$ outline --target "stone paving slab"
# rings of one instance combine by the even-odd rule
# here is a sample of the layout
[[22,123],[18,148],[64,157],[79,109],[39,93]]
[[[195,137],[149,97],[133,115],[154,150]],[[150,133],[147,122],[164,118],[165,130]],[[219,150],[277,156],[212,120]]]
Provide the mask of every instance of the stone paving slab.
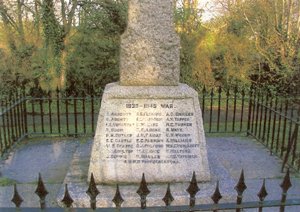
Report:
[[[212,175],[212,181],[199,184],[200,191],[197,195],[197,204],[203,204],[212,203],[210,197],[213,193],[215,188],[216,182],[220,180],[220,188],[223,198],[219,203],[232,202],[236,202],[236,192],[234,188],[237,183],[239,177],[242,169],[245,170],[246,183],[248,187],[244,194],[244,201],[255,201],[258,199],[257,194],[261,187],[264,178],[267,179],[266,185],[270,194],[266,200],[281,199],[281,191],[280,184],[284,175],[280,171],[281,164],[278,158],[269,154],[269,153],[262,145],[251,139],[242,138],[208,138],[207,140],[209,161]],[[77,207],[88,207],[89,203],[89,199],[85,192],[88,185],[81,180],[87,178],[87,168],[78,166],[78,163],[72,163],[66,178],[64,183],[69,184],[69,190],[73,195],[75,201],[74,205]],[[188,204],[189,194],[185,191],[189,183],[174,183],[170,185],[175,200],[172,205],[184,205]],[[120,187],[122,196],[127,200],[123,203],[123,207],[135,206],[139,207],[139,198],[136,192],[138,185],[133,186],[121,185]],[[150,206],[163,206],[162,198],[166,191],[166,186],[150,184],[148,188],[152,191],[150,192],[147,204]],[[97,199],[98,205],[105,207],[113,207],[112,201],[115,191],[115,186],[99,185],[98,189],[102,192]],[[87,147],[78,149],[74,156],[73,161],[89,161],[89,151],[82,151]],[[296,198],[300,197],[298,194],[300,184],[297,178],[293,178],[292,181],[294,186],[290,192],[290,198]],[[62,188],[58,194],[60,200],[63,196],[64,190]]]
[[[36,188],[37,175],[40,171],[50,194],[47,198],[47,207],[57,207],[56,197],[63,192],[62,186],[63,182],[73,182],[69,188],[72,197],[77,198],[74,192],[76,190],[81,190],[84,196],[87,188],[87,184],[83,183],[87,177],[88,163],[92,140],[85,142],[80,142],[77,140],[66,140],[62,141],[36,141],[17,147],[10,155],[7,160],[2,160],[0,166],[1,177],[4,177],[18,181],[18,188],[19,192],[24,199],[23,207],[38,207],[38,199],[34,192]],[[210,197],[214,190],[216,181],[220,180],[220,190],[224,198],[220,203],[228,201],[235,201],[236,195],[234,188],[237,182],[242,168],[244,169],[246,184],[248,187],[244,194],[245,198],[244,201],[256,201],[258,192],[262,184],[263,179],[266,178],[266,186],[269,194],[265,200],[281,199],[281,190],[280,185],[283,175],[280,171],[281,164],[279,159],[271,155],[262,145],[251,139],[245,138],[217,138],[207,137],[208,155],[212,177],[212,182],[199,184],[200,191],[197,195],[197,203],[211,203]],[[0,189],[0,207],[14,207],[10,201],[13,190],[12,186],[2,186]],[[181,197],[176,204],[187,203],[187,194],[185,191],[189,183],[182,184],[171,184],[171,189],[174,196]],[[108,187],[104,185],[99,185],[98,188],[101,192],[98,201],[98,206],[110,201],[113,197],[115,187]],[[300,198],[300,180],[292,173],[292,182],[293,186],[289,191],[288,198]],[[164,195],[166,190],[166,185],[149,185],[150,190],[154,192],[149,195],[149,201],[161,205],[162,201],[158,202],[156,197],[151,200],[151,197],[155,192]],[[134,194],[138,186],[127,187],[121,184],[120,188],[124,198],[126,201],[126,193],[130,192]],[[293,207],[286,211],[299,211],[299,208]],[[272,208],[265,211],[275,211]],[[59,165],[65,168],[56,168]],[[134,201],[138,200],[138,196],[136,196]],[[21,160],[21,155],[25,158]],[[131,200],[127,200],[128,205]]]
[[4,177],[15,180],[19,183],[32,183],[37,182],[38,176],[38,172],[42,174],[44,180],[49,183],[61,183],[64,179],[70,163],[73,158],[73,155],[79,145],[79,141],[69,140],[59,140],[56,139],[52,140],[35,140],[31,142],[29,141],[23,141],[15,147],[13,151],[7,156],[5,160],[0,160],[0,177]]

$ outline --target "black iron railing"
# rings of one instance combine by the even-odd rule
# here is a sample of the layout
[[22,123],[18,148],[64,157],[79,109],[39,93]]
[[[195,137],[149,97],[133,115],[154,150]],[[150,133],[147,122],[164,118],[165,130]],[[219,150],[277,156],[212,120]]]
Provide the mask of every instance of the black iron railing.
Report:
[[221,87],[207,91],[204,86],[202,91],[199,93],[201,109],[202,109],[202,114],[204,121],[205,131],[208,133],[237,133],[246,132],[247,128],[249,101],[249,97],[247,94],[248,92],[242,89],[235,88],[232,90],[223,90]]
[[282,172],[285,165],[288,164],[300,171],[300,137],[299,133],[300,109],[299,99],[293,98],[294,99],[283,98],[276,95],[266,94],[256,89],[252,89],[250,95],[248,121],[248,134],[254,136],[257,140],[262,142],[270,151],[270,154],[275,154],[283,159]]
[[[270,152],[276,154],[283,159],[284,163],[300,169],[300,146],[297,144],[300,142],[299,129],[299,99],[295,98],[285,98],[278,95],[271,95],[255,89],[241,90],[236,88],[232,90],[226,90],[219,88],[208,91],[204,88],[199,94],[199,100],[201,107],[205,131],[207,133],[246,133],[254,137],[265,144],[270,150]],[[78,96],[69,96],[57,89],[55,92],[44,92],[40,95],[36,96],[25,95],[25,92],[19,92],[4,99],[0,100],[0,153],[2,154],[8,151],[15,142],[19,141],[28,136],[93,136],[95,131],[101,100],[100,95]]]
[[[222,192],[219,186],[219,182],[216,182],[216,188],[211,196],[212,204],[196,204],[196,194],[201,192],[201,187],[198,186],[195,173],[193,175],[189,185],[186,190],[189,195],[189,205],[183,206],[172,206],[172,202],[175,200],[172,194],[172,184],[162,185],[160,186],[166,186],[166,191],[165,195],[161,197],[161,201],[165,204],[165,207],[147,207],[147,197],[151,192],[151,185],[147,184],[145,175],[143,174],[141,182],[136,192],[140,197],[140,207],[138,208],[133,207],[129,208],[121,208],[124,201],[126,201],[126,196],[122,196],[122,187],[117,184],[116,187],[115,195],[110,197],[115,205],[115,208],[98,208],[97,202],[101,200],[96,198],[101,191],[101,186],[96,186],[93,175],[91,175],[91,179],[86,192],[90,199],[90,208],[99,211],[139,211],[141,208],[144,211],[212,211],[216,212],[220,210],[234,210],[238,212],[244,209],[251,208],[255,208],[262,212],[264,208],[277,207],[280,212],[283,212],[287,206],[293,206],[300,207],[300,199],[287,199],[288,191],[292,186],[290,178],[290,173],[288,169],[287,172],[280,186],[282,190],[281,197],[279,200],[265,201],[265,198],[269,195],[265,185],[265,180],[263,180],[261,188],[258,192],[257,197],[257,201],[248,202],[244,202],[244,192],[247,188],[245,181],[244,173],[242,170],[239,180],[234,188],[237,192],[236,201],[229,203],[219,203],[222,198]],[[39,199],[40,205],[38,207],[45,209],[47,205],[46,199],[48,192],[40,174],[39,173],[38,184],[35,192]],[[75,200],[73,200],[72,195],[74,191],[69,191],[67,183],[65,186],[65,192],[63,198],[60,200],[66,208],[71,208]],[[15,204],[16,208],[20,208],[22,204],[23,200],[15,184],[12,200],[11,201]],[[72,211],[85,211],[85,209],[72,209]],[[7,209],[7,211],[14,211],[13,207],[12,209]],[[60,211],[58,208],[56,210]]]

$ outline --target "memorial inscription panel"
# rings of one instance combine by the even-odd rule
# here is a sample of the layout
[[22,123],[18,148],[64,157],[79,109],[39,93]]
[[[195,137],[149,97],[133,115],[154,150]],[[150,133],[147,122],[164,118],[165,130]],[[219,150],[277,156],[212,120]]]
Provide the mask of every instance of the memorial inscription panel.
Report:
[[206,169],[207,165],[206,156],[206,146],[203,140],[203,133],[202,122],[198,122],[201,115],[200,110],[196,110],[199,101],[195,97],[171,98],[109,98],[109,91],[108,94],[103,100],[100,112],[90,164],[89,175],[93,172],[97,183],[122,183],[140,182],[142,173],[145,173],[148,182],[184,182],[189,181],[193,171],[204,180],[208,179],[209,175],[202,173],[207,173]]
[[93,173],[95,178],[96,183],[104,183],[108,184],[123,183],[139,183],[143,172],[147,178],[147,182],[151,183],[174,182],[188,182],[194,170],[201,181],[209,181],[210,177],[202,118],[197,92],[185,84],[181,84],[178,86],[142,86],[138,89],[134,86],[121,86],[116,83],[113,83],[106,86],[104,95],[103,95],[91,157],[88,177]]
[[[182,159],[197,159],[199,156],[198,151],[200,145],[195,142],[196,136],[193,130],[196,123],[195,119],[192,99],[168,100],[127,99],[119,100],[111,100],[111,107],[105,111],[103,134],[105,134],[105,160],[128,164],[179,164],[183,162]],[[117,107],[112,107],[114,105]]]

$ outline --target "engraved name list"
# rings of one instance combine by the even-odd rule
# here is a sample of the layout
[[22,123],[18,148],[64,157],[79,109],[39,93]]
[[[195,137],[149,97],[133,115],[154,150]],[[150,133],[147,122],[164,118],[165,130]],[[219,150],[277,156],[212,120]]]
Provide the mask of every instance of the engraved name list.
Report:
[[107,108],[104,117],[104,127],[102,132],[105,136],[104,148],[106,149],[104,158],[108,161],[115,160],[119,163],[132,164],[180,164],[182,159],[198,159],[199,144],[196,141],[197,136],[194,131],[196,123],[192,99],[175,99],[171,100],[165,99],[126,99],[122,100],[118,99],[116,104],[110,104],[118,106]]

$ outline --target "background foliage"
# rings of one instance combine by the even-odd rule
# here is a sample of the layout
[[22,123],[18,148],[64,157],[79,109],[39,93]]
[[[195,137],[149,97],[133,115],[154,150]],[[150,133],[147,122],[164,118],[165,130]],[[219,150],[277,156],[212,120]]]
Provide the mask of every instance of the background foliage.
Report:
[[[4,94],[22,86],[33,92],[41,90],[54,90],[58,87],[64,89],[71,95],[101,93],[106,83],[118,80],[119,47],[120,36],[126,28],[127,18],[127,0],[0,0],[0,94]],[[300,2],[296,0],[214,0],[209,2],[215,17],[203,22],[203,17],[207,9],[203,4],[203,0],[175,0],[174,19],[176,29],[181,39],[181,81],[196,88],[221,86],[227,88],[238,86],[247,87],[251,84],[255,84],[272,91],[277,91],[288,94],[299,92],[300,80]]]

